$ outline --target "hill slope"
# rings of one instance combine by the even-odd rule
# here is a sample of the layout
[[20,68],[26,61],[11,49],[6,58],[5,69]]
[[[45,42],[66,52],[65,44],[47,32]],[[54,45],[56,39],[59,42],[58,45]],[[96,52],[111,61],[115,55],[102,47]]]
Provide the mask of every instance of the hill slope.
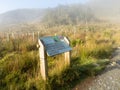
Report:
[[37,21],[41,21],[41,19],[44,15],[45,11],[44,13],[44,10],[38,9],[22,9],[18,10],[10,11],[0,15],[0,25],[6,25],[17,24],[30,22]]
[[79,24],[79,23],[94,21],[95,19],[94,14],[90,8],[84,5],[79,4],[75,4],[73,5],[65,5],[67,6],[61,5],[59,6],[54,8],[42,9],[43,10],[39,9],[23,9],[11,11],[5,13],[0,15],[0,24],[1,26],[5,25],[9,26],[8,25],[20,24],[22,23],[41,22],[45,24],[52,25],[50,24],[54,25],[58,25],[75,24]]
[[90,8],[84,5],[78,4],[73,4],[75,5],[71,5],[65,6],[61,5],[48,11],[46,15],[44,16],[43,21],[44,22],[51,26],[51,25],[55,26],[53,25],[61,25],[72,24],[76,24],[89,22],[96,21],[96,19],[94,15],[94,14]]
[[84,5],[81,4],[67,5],[66,6],[62,5],[59,6],[54,8],[42,9],[22,9],[11,11],[1,14],[0,15],[0,25],[1,27],[6,26],[17,24],[26,23],[36,22],[40,22],[46,24],[50,26],[58,25],[75,24],[90,22],[93,22],[99,20],[97,19],[102,20],[116,22],[120,22],[120,7],[119,5],[120,1],[118,0],[112,1],[114,0],[91,0],[91,1]]

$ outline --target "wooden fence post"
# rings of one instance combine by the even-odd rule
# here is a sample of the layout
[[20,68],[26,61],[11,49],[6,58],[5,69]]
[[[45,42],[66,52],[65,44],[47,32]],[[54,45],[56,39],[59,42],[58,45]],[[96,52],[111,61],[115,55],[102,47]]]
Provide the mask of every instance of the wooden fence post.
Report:
[[35,33],[33,31],[33,43],[34,41],[34,37]]
[[38,33],[38,39],[40,35],[39,34],[39,30]]
[[13,32],[12,35],[12,39],[15,39],[15,36]]
[[9,41],[10,35],[9,37],[9,33],[7,33],[7,41]]

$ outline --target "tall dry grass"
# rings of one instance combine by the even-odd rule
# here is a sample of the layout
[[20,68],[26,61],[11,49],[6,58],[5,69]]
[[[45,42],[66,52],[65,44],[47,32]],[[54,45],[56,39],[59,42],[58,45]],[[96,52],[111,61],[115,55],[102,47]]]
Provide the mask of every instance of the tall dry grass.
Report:
[[59,89],[57,88],[64,89],[68,89],[72,88],[75,81],[80,80],[84,77],[86,76],[97,75],[100,71],[104,69],[107,64],[109,63],[109,59],[113,50],[113,48],[118,47],[120,44],[120,39],[119,35],[120,31],[118,29],[119,27],[114,28],[109,25],[99,25],[95,24],[93,25],[89,25],[87,29],[85,25],[75,26],[70,25],[66,26],[62,26],[47,28],[48,27],[44,28],[43,29],[44,32],[40,32],[40,37],[45,36],[61,35],[66,36],[70,39],[72,49],[73,49],[71,53],[71,64],[70,68],[65,66],[64,58],[64,54],[55,56],[53,57],[47,57],[48,63],[48,69],[49,78],[48,82],[44,82],[41,77],[40,72],[40,62],[38,53],[38,49],[36,48],[37,40],[37,33],[35,36],[35,41],[32,40],[32,36],[31,38],[18,38],[13,40],[13,39],[9,41],[5,41],[1,40],[0,43],[3,45],[0,45],[0,89],[8,89],[13,90],[13,89],[17,90],[26,89],[39,89],[37,90],[44,89]]

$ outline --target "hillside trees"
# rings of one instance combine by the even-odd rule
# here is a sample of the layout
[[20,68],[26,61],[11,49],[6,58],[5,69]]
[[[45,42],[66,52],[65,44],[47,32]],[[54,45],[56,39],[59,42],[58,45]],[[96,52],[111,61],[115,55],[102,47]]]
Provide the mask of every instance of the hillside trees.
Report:
[[86,6],[78,4],[79,5],[73,5],[65,6],[61,5],[53,9],[49,9],[45,16],[43,18],[42,22],[48,25],[48,26],[61,25],[76,24],[88,22],[95,21],[96,19],[93,13],[92,14],[92,10]]

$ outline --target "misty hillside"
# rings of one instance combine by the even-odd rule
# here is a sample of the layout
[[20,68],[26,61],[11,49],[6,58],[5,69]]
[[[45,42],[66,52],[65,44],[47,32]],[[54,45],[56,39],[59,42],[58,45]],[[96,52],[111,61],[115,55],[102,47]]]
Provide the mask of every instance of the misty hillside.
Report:
[[101,19],[110,21],[115,22],[120,22],[120,0],[90,0],[90,1],[87,5],[93,10],[95,15],[99,18]]
[[82,22],[82,23],[94,21],[97,19],[95,18],[93,13],[91,9],[86,6],[79,4],[75,5],[71,5],[65,6],[61,5],[55,8],[43,9],[45,10],[37,9],[38,10],[34,9],[25,9],[10,11],[0,15],[0,25],[11,25],[23,23],[39,22],[50,25],[59,25],[63,24],[61,25],[72,24],[77,24]]
[[35,22],[33,21],[37,22],[35,21],[41,21],[41,19],[44,15],[44,11],[40,9],[22,9],[18,10],[10,11],[0,15],[0,25],[5,25],[18,24],[22,23]]
[[18,24],[29,23],[36,23],[41,22],[39,23],[47,24],[49,26],[60,25],[77,24],[89,22],[104,21],[120,22],[120,4],[119,6],[120,1],[118,0],[90,0],[89,2],[83,5],[84,4],[80,4],[66,5],[61,5],[57,7],[53,8],[43,9],[22,9],[10,11],[2,14],[0,14],[0,26],[6,26]]
[[46,23],[51,26],[51,25],[55,26],[53,25],[64,25],[73,24],[77,24],[89,22],[97,21],[96,16],[95,18],[94,14],[90,8],[84,5],[79,4],[75,4],[75,5],[64,6],[62,5],[52,9],[47,12],[45,16],[44,16],[42,21],[45,23]]

